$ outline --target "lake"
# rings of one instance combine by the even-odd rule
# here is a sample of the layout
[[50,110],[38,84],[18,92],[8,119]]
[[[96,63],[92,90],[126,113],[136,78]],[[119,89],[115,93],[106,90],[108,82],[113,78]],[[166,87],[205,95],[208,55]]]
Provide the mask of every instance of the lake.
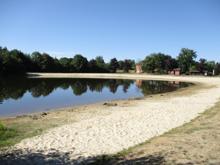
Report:
[[148,95],[161,93],[174,91],[180,88],[189,86],[189,83],[178,82],[139,80],[98,79],[76,79],[36,78],[10,78],[4,79],[0,78],[0,117],[21,115],[22,114],[45,111],[56,108],[67,107],[85,104],[108,101],[112,100],[134,98],[139,97],[143,97]]

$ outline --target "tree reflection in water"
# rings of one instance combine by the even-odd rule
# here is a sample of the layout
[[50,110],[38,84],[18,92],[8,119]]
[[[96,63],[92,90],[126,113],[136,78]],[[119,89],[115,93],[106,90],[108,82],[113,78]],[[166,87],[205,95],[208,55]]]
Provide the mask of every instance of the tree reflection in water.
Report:
[[101,93],[104,88],[108,88],[111,93],[116,93],[120,85],[122,88],[125,94],[133,83],[137,84],[136,85],[141,91],[143,95],[155,94],[160,93],[173,91],[177,89],[182,87],[186,87],[189,85],[188,83],[174,82],[146,80],[147,81],[141,80],[129,80],[107,79],[54,79],[38,78],[34,79],[22,78],[8,78],[6,79],[1,79],[0,84],[0,105],[4,100],[11,99],[16,100],[22,98],[26,92],[30,92],[32,96],[36,98],[42,96],[47,96],[55,90],[59,88],[66,90],[70,88],[72,89],[74,95],[79,96],[88,91],[95,92],[99,92]]

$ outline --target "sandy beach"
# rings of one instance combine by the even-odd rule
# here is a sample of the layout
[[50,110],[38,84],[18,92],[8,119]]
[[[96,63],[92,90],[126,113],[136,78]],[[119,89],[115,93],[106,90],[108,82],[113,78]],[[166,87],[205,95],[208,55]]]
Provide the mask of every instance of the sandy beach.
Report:
[[146,141],[156,136],[162,135],[170,130],[190,121],[206,110],[212,107],[220,98],[220,78],[206,77],[195,77],[183,76],[179,77],[171,76],[162,76],[127,74],[46,74],[39,74],[39,78],[108,78],[131,79],[156,80],[182,81],[187,82],[191,82],[196,84],[200,84],[201,88],[192,91],[184,94],[184,92],[178,93],[158,95],[159,96],[154,98],[149,97],[138,100],[123,101],[116,106],[91,105],[91,107],[87,104],[86,112],[82,113],[73,121],[74,116],[69,115],[66,119],[72,121],[59,127],[56,127],[48,130],[41,135],[22,140],[21,142],[12,147],[12,150],[21,150],[25,152],[36,153],[40,153],[46,155],[55,152],[68,153],[71,160],[83,159],[89,157],[107,154],[113,154]]

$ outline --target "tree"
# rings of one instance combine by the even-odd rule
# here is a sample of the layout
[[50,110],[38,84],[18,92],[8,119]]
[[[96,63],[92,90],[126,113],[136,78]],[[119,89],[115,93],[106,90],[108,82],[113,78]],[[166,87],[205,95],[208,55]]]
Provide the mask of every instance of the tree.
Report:
[[35,71],[41,72],[41,68],[40,64],[41,58],[41,53],[37,52],[33,52],[31,55],[32,62],[34,63],[35,67]]
[[118,69],[123,70],[124,62],[125,61],[121,60],[119,61],[118,62],[119,66]]
[[13,65],[14,69],[12,69],[18,71],[16,72],[24,73],[26,72],[26,68],[24,67],[26,67],[25,62],[24,62],[26,58],[25,57],[23,53],[22,52],[15,49],[11,51],[10,52],[10,57],[12,58],[11,60],[13,61]]
[[220,63],[216,63],[215,68],[215,74],[218,75],[220,74]]
[[123,67],[122,67],[124,72],[129,72],[129,71],[132,67],[132,61],[130,60],[126,60],[128,59],[124,60]]
[[53,65],[53,71],[56,72],[62,72],[63,67],[62,66],[57,58],[54,58],[54,65],[53,63],[54,67]]
[[56,72],[60,70],[59,68],[61,68],[61,65],[60,65],[58,60],[51,57],[49,54],[45,53],[42,54],[38,52],[33,52],[31,56],[32,59],[34,64],[37,66],[38,70],[40,70],[42,72]]
[[106,66],[105,65],[105,62],[102,56],[97,56],[95,60],[96,60],[96,62],[97,66],[102,67]]
[[175,68],[177,64],[176,60],[171,57],[171,56],[160,53],[153,53],[148,56],[142,61],[143,69],[145,72],[156,73],[166,73],[170,70],[174,69]]
[[204,73],[204,72],[206,69],[206,64],[207,60],[203,58],[201,58],[198,63],[197,66],[197,68],[200,73]]
[[62,71],[65,72],[74,72],[75,70],[74,66],[72,65],[71,64],[71,63],[73,59],[72,58],[68,58],[64,57],[65,58],[61,58],[59,61],[59,63],[60,63],[62,67]]
[[76,70],[76,72],[86,72],[88,68],[88,62],[86,58],[79,54],[78,54],[76,55],[75,55],[71,63],[74,67]]
[[43,72],[54,72],[55,70],[55,66],[54,59],[52,57],[45,53],[43,53],[41,57],[40,65]]
[[116,58],[112,58],[114,59],[111,59],[109,65],[109,69],[111,73],[115,73],[116,71],[119,66],[118,62]]
[[[51,57],[48,53],[33,52],[30,57],[30,55],[24,53],[16,49],[12,50],[8,50],[5,46],[5,48],[0,47],[0,75],[9,75],[24,74],[27,72],[83,72],[104,73],[108,73],[110,72],[115,73],[117,69],[123,70],[125,72],[129,72],[129,70],[135,68],[135,61],[128,59],[117,61],[116,58],[111,59],[109,63],[106,63],[101,55],[93,59],[88,62],[86,58],[79,54],[74,56],[74,58],[63,58],[59,59]],[[204,73],[205,71],[212,72],[214,69],[216,74],[220,72],[219,66],[220,64],[213,61],[208,61],[205,59],[201,59],[198,61],[194,61],[197,56],[196,51],[186,48],[182,48],[177,59],[173,58],[169,55],[161,53],[155,53],[151,54],[145,58],[142,62],[142,68],[145,72],[156,73],[166,73],[171,70],[175,68],[180,67],[183,73],[187,73],[191,70],[200,71],[198,72]]]
[[0,48],[1,68],[1,74],[4,75],[10,75],[21,74],[25,74],[28,70],[28,66],[30,66],[32,65],[29,65],[30,61],[30,59],[20,51],[19,51],[15,49],[11,51],[10,51],[6,48]]
[[97,72],[104,73],[108,73],[109,71],[108,66],[105,62],[102,56],[98,56],[95,58],[98,69]]
[[[0,77],[3,73],[3,60],[0,52]],[[0,46],[0,51],[1,53],[1,49],[2,49]]]
[[13,74],[14,67],[13,69],[14,60],[11,58],[10,53],[7,48],[1,48],[1,52],[0,52],[2,67],[1,66],[2,70],[2,75]]
[[0,76],[3,75],[3,67],[2,58],[0,56]]
[[194,63],[195,61],[194,60],[197,56],[196,52],[193,50],[186,48],[182,48],[180,54],[179,52],[179,56],[177,58],[180,69],[181,67],[181,72],[184,73],[189,73],[190,68]]
[[212,73],[215,68],[215,64],[216,66],[215,61],[207,61],[206,63],[206,67],[207,71]]
[[96,60],[92,59],[90,60],[88,66],[89,64],[89,72],[96,73],[94,72],[98,72],[99,68],[98,68]]

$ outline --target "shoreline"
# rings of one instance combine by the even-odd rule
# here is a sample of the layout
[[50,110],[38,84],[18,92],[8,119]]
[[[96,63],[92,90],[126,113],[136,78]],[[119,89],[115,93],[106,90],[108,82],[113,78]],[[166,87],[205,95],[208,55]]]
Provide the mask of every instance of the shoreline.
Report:
[[80,78],[85,79],[83,78],[100,79],[120,79],[137,80],[135,79],[142,80],[154,80],[171,81],[175,81],[196,82],[200,82],[201,80],[208,79],[217,79],[220,77],[212,77],[196,76],[180,75],[182,76],[166,75],[157,75],[141,73],[142,74],[130,73],[39,73],[35,72],[37,73],[27,73],[27,77],[30,78]]
[[[174,82],[179,80],[176,80],[177,76],[161,75],[138,74],[123,74],[125,73],[117,74],[113,74],[103,73],[105,74],[99,73],[28,73],[26,78],[50,78],[54,79],[65,78],[73,78],[73,79],[77,78],[86,79],[84,78],[93,79],[122,79],[127,80],[125,79],[132,80],[150,80],[163,81],[167,81]],[[17,114],[13,114],[8,116],[7,115],[3,116],[0,116],[0,120],[4,119],[20,117],[25,116],[38,115],[42,113],[50,113],[54,111],[57,111],[65,109],[75,108],[83,106],[87,106],[112,102],[124,101],[129,100],[143,99],[148,97],[152,95],[157,95],[169,93],[173,93],[180,90],[184,90],[187,88],[191,88],[191,86],[197,86],[202,84],[199,82],[194,82],[193,84],[188,87],[181,88],[174,91],[162,93],[155,94],[151,94],[147,96],[139,97],[134,97],[121,99],[117,99],[107,100],[90,103],[86,103],[70,106],[61,107],[45,109],[35,112]],[[186,81],[178,81],[180,82],[184,82],[191,83],[191,79]],[[186,76],[180,76],[183,77],[188,77]],[[199,77],[202,78],[200,75]],[[198,78],[197,77],[193,77],[196,78]]]
[[[63,119],[68,119],[69,121],[63,123],[57,127],[46,129],[46,131],[42,134],[32,138],[23,140],[13,148],[35,152],[42,150],[44,154],[51,152],[53,148],[61,152],[71,152],[70,157],[72,159],[76,159],[80,156],[84,157],[115,153],[143,142],[156,136],[158,136],[172,129],[187,123],[209,108],[211,108],[219,99],[219,95],[217,94],[220,90],[220,79],[218,78],[193,77],[181,76],[180,77],[168,76],[137,75],[136,78],[149,79],[172,80],[198,83],[202,86],[196,85],[194,86],[193,90],[182,89],[172,92],[164,94],[160,94],[138,100],[130,100],[116,101],[119,102],[117,106],[106,106],[98,104],[100,105],[89,105],[76,108],[78,111],[72,108],[72,114],[67,111],[71,111],[71,107],[65,112],[57,111],[57,114],[50,113],[45,118],[39,119],[39,122],[50,119],[50,116],[57,117],[64,115]],[[126,78],[131,75],[117,75],[116,77],[122,77]],[[60,140],[64,141],[60,147]],[[79,142],[84,138],[84,143]],[[76,139],[75,141],[71,141],[71,139]],[[74,149],[69,146],[73,145]],[[134,133],[130,131],[134,129]],[[40,142],[41,146],[37,146]],[[163,111],[160,110],[162,107]],[[148,130],[147,132],[143,130]]]
[[[0,120],[5,120],[19,118],[26,117],[30,117],[34,115],[40,115],[43,113],[51,114],[52,113],[58,113],[61,111],[66,111],[74,109],[83,109],[86,107],[90,106],[94,107],[99,106],[103,106],[106,102],[108,107],[112,105],[110,104],[114,104],[128,102],[134,102],[137,100],[152,99],[161,99],[161,95],[166,97],[166,95],[169,95],[169,97],[176,97],[173,95],[177,95],[184,94],[185,96],[190,94],[190,92],[188,91],[194,92],[199,90],[199,89],[204,87],[204,84],[196,82],[197,83],[194,83],[190,86],[182,88],[180,88],[174,91],[161,93],[147,95],[147,96],[140,97],[136,97],[121,99],[109,100],[91,103],[78,105],[72,106],[63,107],[57,108],[52,108],[47,110],[43,110],[41,111],[28,113],[11,116],[0,116]],[[109,103],[110,105],[107,104]]]
[[[192,90],[194,91],[199,89],[196,88],[203,87],[203,84],[196,82],[194,83],[193,83],[189,86],[180,88],[173,91],[160,93],[154,94],[150,94],[145,96],[139,97],[135,97],[120,99],[107,100],[90,103],[85,103],[77,105],[69,106],[54,108],[47,109],[40,111],[27,113],[15,115],[7,116],[0,116],[0,120],[4,120],[16,118],[26,116],[39,115],[43,113],[55,113],[60,111],[64,111],[69,109],[80,108],[90,106],[98,106],[106,104],[116,104],[120,102],[132,101],[139,100],[143,100],[152,97],[157,97],[161,95],[165,95],[169,94],[172,95],[180,93],[182,93],[186,94],[186,91]],[[165,81],[163,80],[157,80],[160,81]],[[171,80],[170,80],[171,82],[173,81]],[[108,79],[110,78],[105,78]],[[143,78],[142,80],[144,80]],[[188,83],[190,83],[189,81]]]

